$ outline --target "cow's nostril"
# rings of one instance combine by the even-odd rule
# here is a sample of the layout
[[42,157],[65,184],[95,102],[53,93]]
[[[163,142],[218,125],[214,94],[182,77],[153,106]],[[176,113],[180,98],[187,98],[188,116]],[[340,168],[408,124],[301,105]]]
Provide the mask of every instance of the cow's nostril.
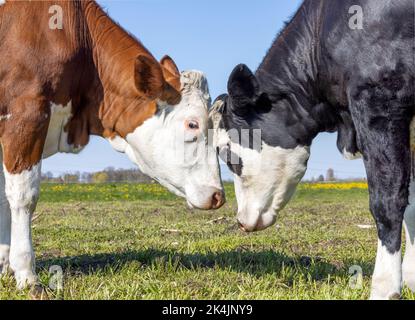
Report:
[[212,207],[213,209],[217,209],[221,207],[223,205],[224,201],[223,193],[220,191],[218,191],[214,193],[212,197]]
[[244,232],[246,232],[246,230],[243,224],[238,220],[237,222],[238,224],[239,229]]

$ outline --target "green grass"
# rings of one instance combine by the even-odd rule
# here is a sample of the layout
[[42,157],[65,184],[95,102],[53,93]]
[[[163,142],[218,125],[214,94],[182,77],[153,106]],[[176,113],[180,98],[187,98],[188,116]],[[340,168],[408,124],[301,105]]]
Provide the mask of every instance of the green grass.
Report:
[[[60,265],[64,271],[64,289],[60,294],[49,292],[50,298],[78,299],[368,299],[371,276],[373,270],[377,238],[375,229],[361,229],[356,225],[374,225],[368,210],[367,190],[307,190],[300,188],[294,199],[280,215],[276,226],[263,232],[247,235],[239,231],[234,223],[236,206],[232,185],[226,185],[228,202],[222,209],[212,212],[189,211],[184,200],[176,198],[157,185],[106,184],[102,185],[43,185],[41,198],[36,211],[38,217],[34,223],[34,240],[37,258],[37,269],[43,285],[47,286],[51,277],[48,271],[51,265]],[[0,280],[0,299],[26,299],[29,293],[16,291],[11,276]],[[349,268],[354,265],[361,266],[364,276],[362,289],[352,289],[349,285]],[[404,298],[415,299],[414,295],[405,289]]]

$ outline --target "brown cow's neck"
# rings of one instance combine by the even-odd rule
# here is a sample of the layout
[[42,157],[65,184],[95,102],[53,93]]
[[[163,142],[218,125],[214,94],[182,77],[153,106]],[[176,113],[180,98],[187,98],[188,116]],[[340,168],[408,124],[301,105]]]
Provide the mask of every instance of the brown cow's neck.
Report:
[[[126,125],[119,125],[118,131],[116,131],[117,123],[122,114],[129,106],[140,103],[133,78],[134,74],[134,63],[137,56],[144,54],[150,56],[151,55],[144,46],[125,31],[118,25],[94,2],[86,2],[83,8],[89,35],[90,49],[98,78],[99,82],[102,86],[101,95],[98,90],[97,96],[99,107],[97,114],[91,114],[97,119],[91,119],[97,129],[93,134],[98,134],[105,137],[112,136],[116,134],[124,136],[132,129],[123,127]],[[154,113],[155,106],[146,110],[150,114]],[[98,123],[101,123],[102,128],[100,131]],[[91,90],[97,90],[96,87]]]
[[88,2],[85,6],[85,17],[90,37],[91,47],[94,62],[101,80],[106,87],[116,93],[121,93],[122,91],[135,89],[133,88],[127,88],[123,90],[119,85],[126,78],[131,77],[132,70],[126,70],[126,61],[133,63],[134,59],[142,52],[144,48],[140,48],[139,42],[131,36],[119,26],[94,2]]

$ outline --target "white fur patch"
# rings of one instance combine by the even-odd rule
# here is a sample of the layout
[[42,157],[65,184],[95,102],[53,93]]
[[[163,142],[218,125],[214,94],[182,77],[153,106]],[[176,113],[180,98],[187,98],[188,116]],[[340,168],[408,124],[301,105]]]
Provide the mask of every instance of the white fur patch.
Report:
[[32,214],[35,208],[39,194],[39,190],[41,171],[41,164],[37,163],[30,170],[26,170],[18,174],[11,174],[4,168],[6,186],[5,191],[10,205],[12,220],[10,254],[10,266],[14,273],[18,287],[21,288],[36,283],[37,277],[34,270],[35,266],[34,255],[32,243],[31,226],[31,222]]
[[401,254],[401,250],[393,254],[388,251],[386,247],[382,245],[381,241],[379,239],[375,268],[372,280],[371,300],[384,300],[395,299],[400,296],[402,284],[402,273]]
[[68,143],[68,132],[64,131],[65,126],[72,117],[72,102],[70,101],[66,106],[62,105],[57,105],[51,102],[51,113],[49,126],[44,148],[42,157],[46,158],[55,154],[59,152],[68,153],[78,153],[83,149],[74,146]]
[[11,114],[7,114],[5,115],[1,115],[0,117],[0,121],[10,120],[9,119],[11,118]]
[[107,139],[111,145],[114,150],[121,153],[125,153],[128,146],[128,144],[125,139],[124,139],[119,136],[114,136],[113,138]]
[[362,154],[359,152],[358,152],[355,154],[348,152],[345,148],[343,151],[343,157],[347,160],[353,160],[360,159],[362,158]]
[[6,3],[6,0],[0,0],[0,6]]

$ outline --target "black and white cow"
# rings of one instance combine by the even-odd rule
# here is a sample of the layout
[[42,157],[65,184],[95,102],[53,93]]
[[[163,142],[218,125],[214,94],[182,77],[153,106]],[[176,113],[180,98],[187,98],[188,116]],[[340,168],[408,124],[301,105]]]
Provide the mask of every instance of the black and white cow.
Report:
[[[415,132],[411,126],[415,104],[414,85],[415,81],[414,0],[391,1],[387,0],[306,0],[275,41],[254,75],[245,65],[238,65],[231,74],[228,84],[228,95],[219,96],[211,114],[215,127],[215,142],[220,153],[228,163],[235,176],[235,187],[238,203],[238,220],[242,229],[249,232],[265,229],[275,222],[277,213],[286,205],[306,170],[312,140],[321,132],[338,132],[338,147],[348,159],[362,154],[366,168],[370,193],[370,208],[377,225],[379,241],[371,295],[371,299],[392,299],[400,296],[402,280],[415,291]],[[406,250],[403,265],[401,259],[401,236],[403,219],[406,227]],[[261,142],[258,147],[246,142],[259,137],[253,129],[261,130]],[[250,131],[250,139],[240,140],[235,131],[242,137],[244,129]]]

